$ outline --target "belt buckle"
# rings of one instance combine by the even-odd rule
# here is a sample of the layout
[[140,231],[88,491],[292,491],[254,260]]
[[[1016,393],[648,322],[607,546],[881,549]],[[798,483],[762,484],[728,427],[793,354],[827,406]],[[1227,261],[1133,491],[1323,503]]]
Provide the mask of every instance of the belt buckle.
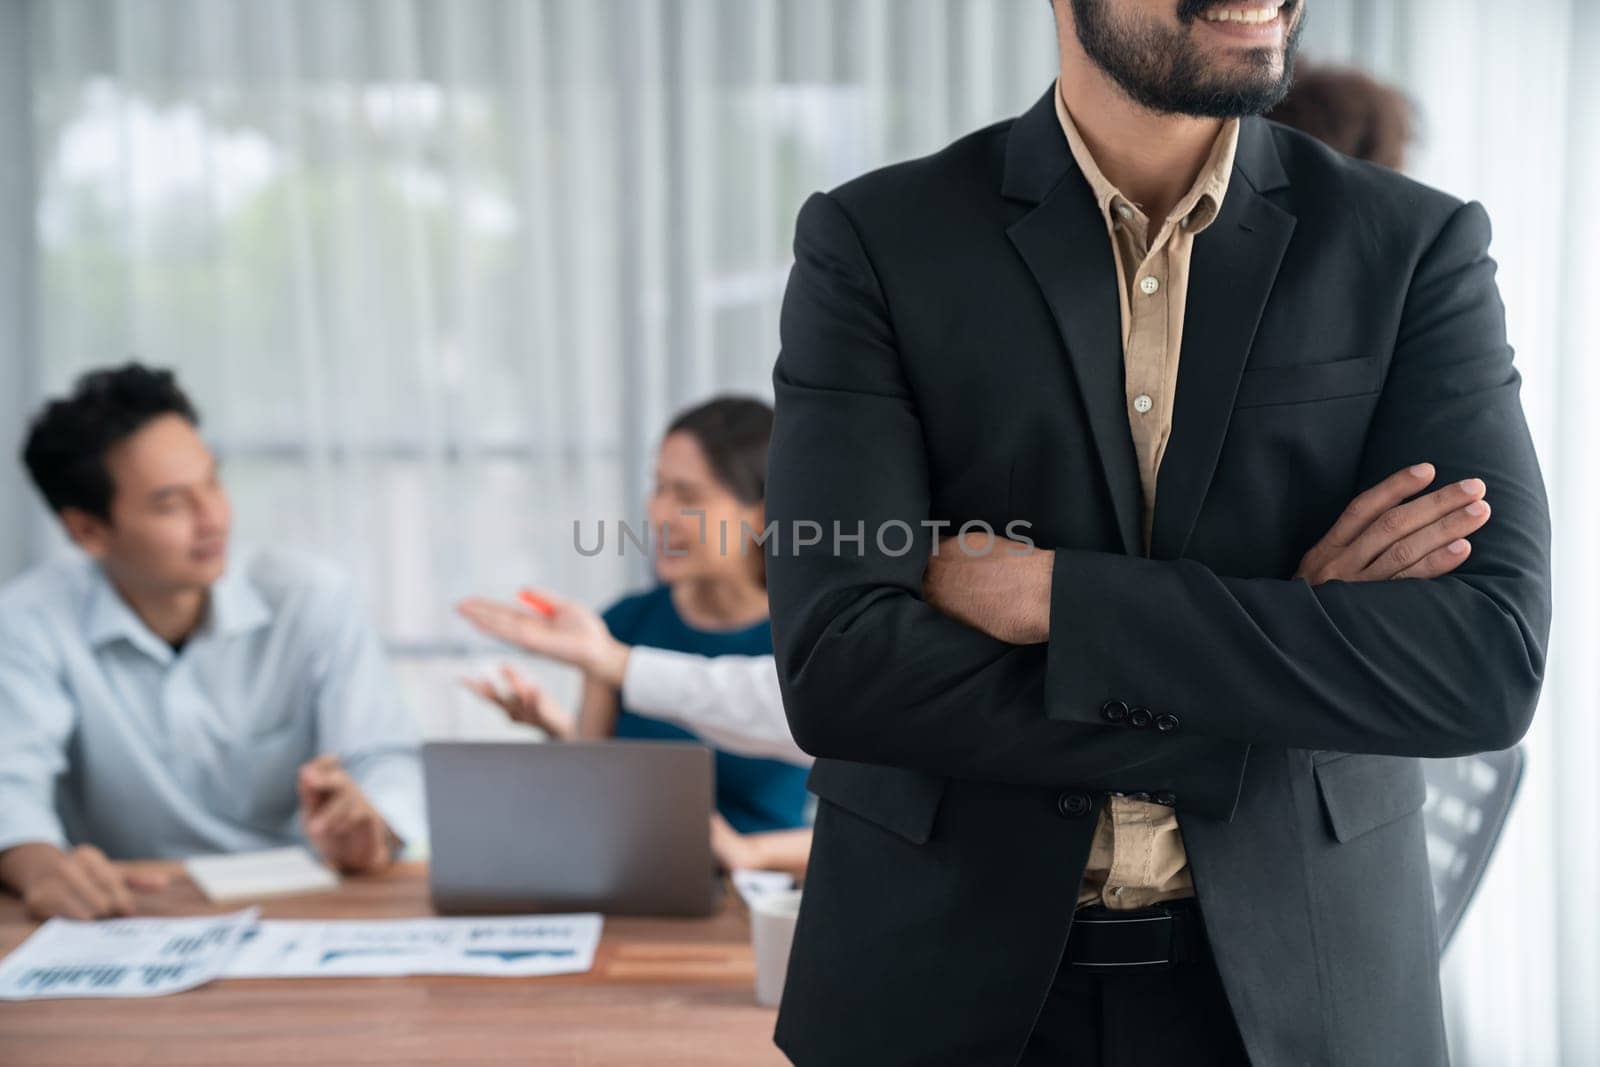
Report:
[[1102,909],[1085,916],[1074,916],[1073,931],[1068,940],[1068,960],[1075,968],[1089,972],[1114,973],[1149,968],[1162,968],[1172,966],[1176,916],[1164,909],[1158,914],[1131,914],[1118,917],[1108,909]]

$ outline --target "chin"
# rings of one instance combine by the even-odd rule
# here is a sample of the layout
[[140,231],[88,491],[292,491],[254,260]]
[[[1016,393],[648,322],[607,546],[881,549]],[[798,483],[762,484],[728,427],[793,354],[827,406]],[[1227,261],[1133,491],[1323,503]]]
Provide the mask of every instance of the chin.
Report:
[[214,556],[204,557],[194,561],[191,567],[191,574],[194,584],[208,586],[220,578],[226,572],[228,561],[228,553],[224,551]]

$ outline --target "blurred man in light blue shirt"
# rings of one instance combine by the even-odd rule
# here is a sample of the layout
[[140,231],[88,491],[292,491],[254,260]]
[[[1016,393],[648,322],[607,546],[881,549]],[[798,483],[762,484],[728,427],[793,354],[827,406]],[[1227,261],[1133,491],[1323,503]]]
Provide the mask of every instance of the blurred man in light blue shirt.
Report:
[[132,912],[141,876],[114,860],[179,857],[307,842],[332,865],[349,873],[378,870],[425,831],[416,728],[398,696],[376,635],[362,619],[351,583],[326,563],[283,551],[229,552],[230,508],[212,456],[197,432],[198,417],[169,374],[132,366],[85,375],[70,398],[51,404],[34,422],[23,457],[35,482],[83,554],[39,567],[0,589],[0,881],[22,896],[33,913],[84,918]]

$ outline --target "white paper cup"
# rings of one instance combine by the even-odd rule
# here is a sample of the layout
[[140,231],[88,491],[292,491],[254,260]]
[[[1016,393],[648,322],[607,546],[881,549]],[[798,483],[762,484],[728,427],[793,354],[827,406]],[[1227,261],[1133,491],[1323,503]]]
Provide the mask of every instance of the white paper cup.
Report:
[[780,1003],[802,890],[792,889],[763,894],[750,902],[750,920],[756,970],[755,997],[759,1004],[772,1007]]

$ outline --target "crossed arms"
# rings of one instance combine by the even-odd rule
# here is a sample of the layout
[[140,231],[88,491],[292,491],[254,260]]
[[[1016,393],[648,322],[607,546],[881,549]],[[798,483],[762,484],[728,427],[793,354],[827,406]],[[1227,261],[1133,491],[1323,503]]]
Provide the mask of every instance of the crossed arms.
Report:
[[[1446,220],[1414,274],[1389,375],[1360,460],[1361,486],[1426,462],[1445,487],[1362,539],[1377,512],[1352,536],[1361,506],[1308,555],[1299,575],[1283,579],[1228,578],[1193,560],[1159,561],[1113,553],[1062,550],[995,576],[1016,586],[988,600],[995,612],[955,618],[923,595],[929,493],[923,427],[901,367],[882,292],[850,220],[832,199],[818,194],[801,211],[774,381],[778,415],[769,462],[768,520],[869,526],[899,519],[924,532],[916,551],[833,554],[824,546],[768,558],[779,676],[793,733],[813,755],[1017,784],[1176,788],[1199,766],[1241,765],[1250,744],[1440,757],[1509,746],[1526,731],[1541,686],[1550,617],[1548,516],[1542,481],[1521,409],[1481,206],[1464,204]],[[1113,696],[1177,716],[1183,728],[1160,736],[1103,725],[1100,704]],[[1346,549],[1365,553],[1380,535],[1404,543],[1401,581],[1369,581]],[[1494,521],[1460,511],[1476,494],[1453,483],[1479,478],[1494,499]],[[1447,516],[1442,543],[1419,555],[1415,536]],[[1448,549],[1480,517],[1464,562]]]

